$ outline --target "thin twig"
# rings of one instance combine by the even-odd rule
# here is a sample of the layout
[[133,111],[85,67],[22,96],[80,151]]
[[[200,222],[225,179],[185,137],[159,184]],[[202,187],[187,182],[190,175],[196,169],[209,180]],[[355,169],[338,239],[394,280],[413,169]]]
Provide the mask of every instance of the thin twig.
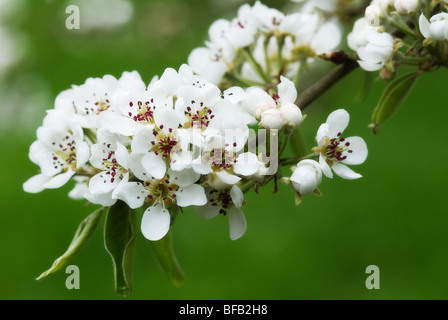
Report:
[[340,80],[349,74],[356,69],[358,65],[357,61],[352,60],[348,60],[329,73],[324,77],[312,86],[306,90],[300,95],[296,101],[296,105],[302,110],[303,110],[307,107],[326,91],[334,85]]

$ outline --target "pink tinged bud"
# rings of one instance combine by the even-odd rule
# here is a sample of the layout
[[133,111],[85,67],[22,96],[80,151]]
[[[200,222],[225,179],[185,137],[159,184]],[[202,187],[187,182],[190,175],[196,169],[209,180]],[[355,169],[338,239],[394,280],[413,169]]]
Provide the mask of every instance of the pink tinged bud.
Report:
[[274,108],[266,111],[262,113],[261,118],[260,125],[264,127],[266,129],[276,129],[280,130],[284,125],[285,124],[285,120],[282,113],[279,109]]
[[299,126],[302,122],[303,118],[302,113],[299,107],[292,103],[283,103],[280,109],[287,126],[295,127]]
[[275,108],[275,106],[271,104],[266,102],[267,103],[262,103],[257,105],[254,109],[255,113],[255,116],[258,120],[264,112],[271,109]]

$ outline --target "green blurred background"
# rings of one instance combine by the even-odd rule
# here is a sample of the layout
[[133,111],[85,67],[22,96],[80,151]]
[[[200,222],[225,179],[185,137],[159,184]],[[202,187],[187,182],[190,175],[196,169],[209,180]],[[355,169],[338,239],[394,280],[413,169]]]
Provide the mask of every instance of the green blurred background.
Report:
[[[273,186],[269,185],[256,194],[250,191],[245,208],[248,228],[244,237],[236,241],[229,240],[227,219],[221,216],[211,220],[203,220],[191,209],[185,210],[173,227],[175,250],[187,276],[185,285],[179,288],[169,285],[144,239],[139,233],[136,251],[133,291],[129,299],[448,299],[448,241],[447,186],[448,168],[443,165],[448,156],[447,139],[446,70],[423,76],[399,113],[381,128],[381,134],[374,136],[368,126],[371,113],[385,85],[383,81],[376,81],[367,99],[361,103],[355,99],[362,89],[363,72],[357,70],[310,106],[302,129],[311,149],[316,130],[332,110],[346,107],[353,119],[345,135],[360,135],[367,141],[370,153],[366,163],[353,169],[365,175],[361,180],[324,179],[321,187],[324,197],[308,195],[300,206],[294,206],[294,193],[282,184],[277,194],[272,194]],[[23,193],[22,184],[39,169],[28,159],[28,149],[47,109],[52,108],[55,95],[74,84],[82,84],[86,78],[110,74],[119,77],[123,71],[138,70],[147,83],[155,75],[160,75],[166,67],[177,68],[186,61],[190,50],[203,45],[209,25],[219,17],[233,17],[243,1],[196,0],[184,1],[168,0],[132,1],[132,13],[124,24],[115,26],[104,23],[83,29],[83,10],[89,10],[81,6],[81,30],[65,29],[66,7],[79,1],[14,0],[0,2],[0,51],[6,58],[0,61],[0,178],[0,299],[123,299],[114,293],[111,259],[103,248],[102,224],[88,244],[72,263],[80,267],[80,290],[66,290],[64,269],[41,281],[33,280],[65,251],[78,225],[93,209],[66,197],[72,185],[34,195]],[[366,290],[366,268],[376,264],[381,270],[379,290]],[[286,1],[265,1],[268,5],[280,8]],[[13,41],[5,40],[5,32]]]

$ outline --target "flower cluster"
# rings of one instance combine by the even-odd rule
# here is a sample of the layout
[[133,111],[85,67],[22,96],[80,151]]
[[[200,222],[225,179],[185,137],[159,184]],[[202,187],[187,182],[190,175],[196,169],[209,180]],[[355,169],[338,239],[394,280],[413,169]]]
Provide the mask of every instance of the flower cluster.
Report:
[[[214,85],[193,74],[190,68],[184,64],[177,73],[174,69],[167,69],[162,76],[146,87],[137,72],[125,72],[120,79],[109,76],[88,79],[83,85],[74,87],[61,93],[55,101],[55,108],[49,111],[37,133],[37,139],[30,148],[30,159],[40,167],[41,173],[28,180],[23,186],[27,192],[38,192],[63,186],[73,177],[77,182],[76,188],[69,193],[74,198],[82,197],[95,204],[111,207],[118,199],[126,202],[131,209],[147,206],[142,223],[142,232],[148,239],[158,240],[167,233],[171,222],[170,208],[177,207],[197,206],[201,215],[209,217],[217,213],[229,214],[232,240],[238,238],[245,232],[245,219],[241,210],[243,199],[242,193],[237,184],[243,178],[257,174],[262,165],[255,154],[243,151],[248,125],[254,121],[241,105],[245,99],[245,92],[240,88],[231,88],[222,92]],[[206,209],[200,207],[212,203]]]
[[209,30],[209,40],[204,47],[197,48],[191,52],[188,61],[194,72],[202,76],[213,83],[224,85],[230,81],[237,81],[243,85],[259,84],[264,85],[274,83],[282,74],[292,80],[300,70],[315,60],[318,55],[334,49],[339,45],[342,37],[342,31],[337,19],[328,18],[316,10],[305,10],[289,14],[270,8],[257,1],[253,6],[243,5],[234,19],[230,20],[220,19],[213,23]]
[[[444,10],[448,9],[447,1],[413,0],[372,0],[365,10],[365,14],[355,22],[352,32],[347,37],[349,47],[357,53],[359,65],[366,71],[374,71],[381,70],[383,78],[389,79],[396,73],[396,69],[402,64],[419,65],[423,70],[427,70],[439,60],[445,60],[443,49],[435,48],[442,52],[440,56],[435,55],[433,50],[426,48],[435,41],[448,41],[448,14]],[[432,47],[438,47],[437,43]]]
[[[245,204],[244,193],[252,186],[265,183],[274,175],[277,179],[279,165],[283,165],[279,158],[289,137],[305,118],[296,103],[298,94],[295,84],[288,76],[296,74],[303,64],[308,64],[320,53],[333,48],[339,44],[341,33],[337,23],[310,9],[287,15],[258,3],[253,6],[243,5],[234,20],[218,20],[210,27],[210,41],[205,48],[194,49],[189,58],[189,65],[185,64],[177,70],[170,68],[146,85],[137,71],[123,73],[118,79],[110,75],[99,78],[90,78],[83,84],[61,92],[56,98],[54,108],[49,110],[37,132],[37,139],[30,147],[29,158],[40,168],[40,172],[24,183],[24,190],[33,193],[62,187],[74,179],[75,187],[68,193],[72,199],[85,199],[93,204],[111,208],[118,201],[124,202],[132,209],[143,208],[141,231],[147,239],[157,241],[165,236],[181,208],[194,207],[199,215],[207,219],[221,215],[228,216],[230,239],[239,239],[246,231],[246,219],[241,207]],[[291,177],[281,179],[295,190],[298,200],[305,194],[316,191],[324,176],[332,178],[334,172],[344,179],[356,179],[362,176],[345,166],[364,162],[367,156],[367,147],[360,137],[343,138],[342,133],[348,124],[349,116],[345,110],[339,109],[331,114],[317,132],[316,139],[317,145],[309,156],[296,158],[298,162]],[[260,130],[269,129],[273,140],[284,137],[283,147],[269,146],[251,148],[253,128],[258,141]],[[272,172],[267,168],[270,161],[273,168]],[[268,149],[272,157],[267,157],[265,153]]]

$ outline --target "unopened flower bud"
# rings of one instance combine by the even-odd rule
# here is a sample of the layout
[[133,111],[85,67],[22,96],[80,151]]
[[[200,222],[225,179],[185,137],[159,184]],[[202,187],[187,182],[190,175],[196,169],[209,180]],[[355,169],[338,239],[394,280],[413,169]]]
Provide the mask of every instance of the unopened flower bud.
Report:
[[322,171],[319,163],[313,160],[303,160],[299,162],[290,179],[291,184],[295,191],[302,195],[314,192],[320,184],[322,180]]
[[416,10],[419,4],[419,0],[395,0],[394,2],[394,6],[397,11],[402,14],[407,14]]
[[285,103],[281,106],[280,110],[283,116],[284,120],[288,126],[295,127],[299,126],[302,122],[303,118],[302,113],[299,107],[292,103]]
[[262,113],[261,118],[260,125],[266,129],[275,129],[279,130],[284,126],[285,122],[285,120],[282,113],[279,109],[275,108],[272,108]]

